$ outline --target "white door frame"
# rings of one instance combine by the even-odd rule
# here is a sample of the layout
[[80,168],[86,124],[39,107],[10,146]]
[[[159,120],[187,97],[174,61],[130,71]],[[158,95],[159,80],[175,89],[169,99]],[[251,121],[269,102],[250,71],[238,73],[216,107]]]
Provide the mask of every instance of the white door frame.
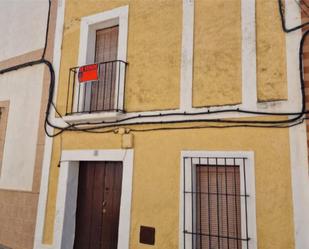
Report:
[[60,172],[58,184],[58,188],[56,208],[55,226],[54,231],[54,244],[53,248],[58,249],[73,249],[75,233],[75,225],[76,211],[77,197],[79,162],[82,161],[119,161],[123,162],[123,169],[122,186],[120,208],[118,242],[118,249],[129,249],[129,243],[130,228],[131,206],[132,183],[133,169],[133,150],[120,150],[74,150],[62,151],[61,160]]

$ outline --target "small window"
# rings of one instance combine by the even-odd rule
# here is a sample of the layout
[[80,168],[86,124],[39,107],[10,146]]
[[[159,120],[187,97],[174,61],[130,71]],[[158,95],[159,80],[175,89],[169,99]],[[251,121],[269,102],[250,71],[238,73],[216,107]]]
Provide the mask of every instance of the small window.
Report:
[[196,174],[195,185],[196,203],[194,212],[195,214],[196,224],[195,231],[197,235],[195,243],[197,248],[201,249],[206,248],[229,248],[231,249],[242,248],[242,242],[247,240],[241,238],[240,191],[240,183],[239,166],[222,166],[200,165],[196,165]]
[[247,187],[246,164],[247,158],[197,157],[184,157],[183,180],[184,187],[183,196],[183,209],[184,213],[183,222],[183,249],[249,249],[252,242],[250,227],[251,222],[248,217],[250,210],[248,210],[248,203],[252,197],[249,194]]
[[1,172],[3,156],[5,140],[6,131],[8,115],[9,101],[0,101],[0,174],[1,176]]

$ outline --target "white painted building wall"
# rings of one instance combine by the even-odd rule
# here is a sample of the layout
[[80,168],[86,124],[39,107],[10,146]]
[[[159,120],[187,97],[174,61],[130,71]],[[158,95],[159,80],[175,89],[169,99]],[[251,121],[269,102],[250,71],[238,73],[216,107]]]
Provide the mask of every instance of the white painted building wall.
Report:
[[5,141],[2,168],[0,178],[0,188],[4,189],[27,190],[32,190],[32,180],[34,171],[39,123],[43,78],[44,65],[41,65],[23,69],[0,76],[0,101],[10,100],[7,127]]
[[[31,191],[32,187],[36,156],[40,113],[42,93],[44,69],[44,65],[38,65],[0,75],[0,101],[10,101],[2,164],[0,178],[0,189]],[[0,0],[0,63],[6,60],[12,59],[16,60],[18,56],[36,51],[44,48],[47,18],[48,12],[48,0]]]
[[0,0],[0,32],[1,36],[0,43],[0,61],[1,61],[33,51],[43,48],[45,39],[45,33],[48,9],[48,0]]

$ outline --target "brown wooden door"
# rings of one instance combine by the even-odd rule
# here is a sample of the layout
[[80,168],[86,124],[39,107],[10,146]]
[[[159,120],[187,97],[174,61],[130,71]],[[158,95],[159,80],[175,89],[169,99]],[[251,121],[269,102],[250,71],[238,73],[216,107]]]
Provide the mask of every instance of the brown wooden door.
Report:
[[115,100],[116,74],[118,63],[113,61],[117,60],[118,42],[118,34],[119,26],[115,26],[113,27],[107,28],[96,31],[96,36],[95,55],[94,62],[99,63],[99,81],[93,82],[92,86],[91,97],[91,111],[110,111],[115,109]]
[[122,162],[80,162],[77,203],[75,236],[74,249],[117,249],[120,203],[122,179]]

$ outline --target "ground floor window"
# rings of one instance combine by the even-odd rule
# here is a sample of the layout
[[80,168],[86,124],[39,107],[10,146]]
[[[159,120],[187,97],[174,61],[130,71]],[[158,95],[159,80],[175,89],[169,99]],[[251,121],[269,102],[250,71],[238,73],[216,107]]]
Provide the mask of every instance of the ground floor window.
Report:
[[184,156],[183,161],[183,237],[183,249],[251,249],[255,247],[250,246],[252,239],[249,232],[251,222],[248,217],[252,205],[248,203],[253,196],[251,196],[247,186],[248,179],[246,170],[248,157],[238,157]]

